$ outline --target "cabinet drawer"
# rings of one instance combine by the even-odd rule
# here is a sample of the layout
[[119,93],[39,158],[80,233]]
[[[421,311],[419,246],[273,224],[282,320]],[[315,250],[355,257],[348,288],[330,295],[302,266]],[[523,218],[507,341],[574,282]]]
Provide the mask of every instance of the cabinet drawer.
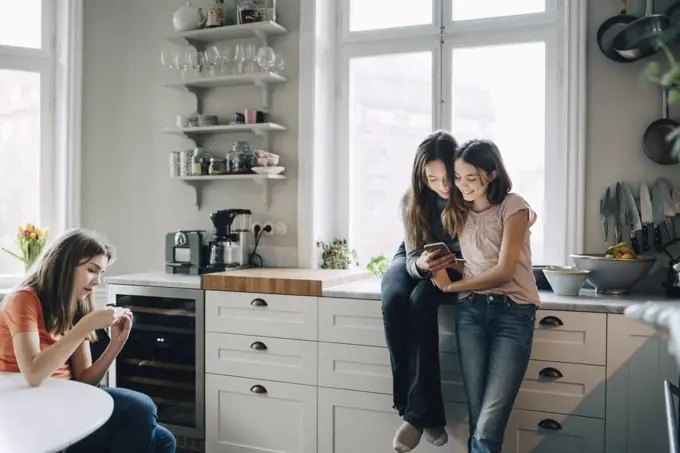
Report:
[[[392,395],[392,377],[389,354],[387,348],[326,343],[319,343],[319,365],[318,382],[320,387],[354,390],[386,394]],[[465,397],[457,354],[440,353],[440,362],[442,381],[442,392],[444,401],[465,402]]]
[[[319,341],[370,346],[386,347],[380,300],[349,299],[331,298],[319,298]],[[453,306],[442,306],[439,310],[439,325],[440,351],[444,352],[455,353],[457,349],[454,328],[455,323]]]
[[540,310],[537,313],[531,359],[558,362],[577,363],[595,365],[606,365],[606,314],[594,313],[584,313],[564,311]]
[[210,332],[252,335],[262,335],[270,337],[310,340],[317,340],[317,297],[311,297],[213,291],[206,291],[205,309],[206,331]]
[[208,332],[206,336],[205,349],[205,362],[206,372],[217,374],[295,383],[311,385],[316,385],[317,379],[317,343],[310,341],[214,333]]
[[317,453],[317,389],[311,386],[246,379],[206,374],[206,418],[205,451],[212,453],[246,453],[269,452],[294,453]]
[[532,453],[539,452],[562,453],[602,453],[604,449],[605,422],[601,419],[549,413],[520,410],[513,410],[506,431],[503,448],[503,453]]
[[531,360],[515,403],[515,408],[601,418],[605,418],[605,408],[606,368],[601,366],[549,362]]

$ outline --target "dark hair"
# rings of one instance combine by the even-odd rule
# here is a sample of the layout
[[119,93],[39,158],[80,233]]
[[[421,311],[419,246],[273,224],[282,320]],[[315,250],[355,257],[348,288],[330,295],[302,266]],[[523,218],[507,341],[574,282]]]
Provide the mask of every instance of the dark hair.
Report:
[[452,186],[453,168],[453,160],[458,144],[454,137],[446,131],[436,131],[431,134],[419,145],[415,155],[412,173],[411,185],[404,197],[403,204],[405,208],[405,223],[407,227],[408,235],[407,239],[414,248],[420,240],[427,242],[431,240],[430,227],[433,216],[440,216],[436,209],[435,198],[436,194],[428,187],[425,165],[433,161],[441,160],[446,169],[450,186]]
[[[93,294],[89,294],[82,300],[73,300],[73,289],[75,269],[96,256],[105,255],[109,263],[113,263],[115,252],[114,248],[94,232],[81,229],[73,229],[63,234],[56,241],[44,254],[34,272],[26,278],[21,287],[32,289],[37,295],[40,301],[43,313],[45,327],[48,333],[62,335],[69,331],[78,320],[94,309]],[[90,339],[95,339],[93,332]]]
[[[491,205],[497,205],[501,203],[512,189],[512,183],[498,148],[496,144],[488,140],[471,140],[461,145],[455,154],[454,161],[461,159],[476,168],[481,179],[490,178],[486,192],[487,199]],[[443,214],[443,222],[444,226],[450,234],[460,234],[464,225],[465,213],[469,211],[470,205],[464,199],[460,191],[454,184],[452,194]]]

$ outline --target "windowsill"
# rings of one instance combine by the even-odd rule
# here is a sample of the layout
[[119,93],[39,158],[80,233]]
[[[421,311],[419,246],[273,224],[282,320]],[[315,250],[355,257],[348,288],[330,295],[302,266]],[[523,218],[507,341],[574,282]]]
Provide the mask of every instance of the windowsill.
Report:
[[14,287],[22,281],[25,275],[12,275],[6,274],[4,275],[0,275],[0,301],[2,297],[10,293]]

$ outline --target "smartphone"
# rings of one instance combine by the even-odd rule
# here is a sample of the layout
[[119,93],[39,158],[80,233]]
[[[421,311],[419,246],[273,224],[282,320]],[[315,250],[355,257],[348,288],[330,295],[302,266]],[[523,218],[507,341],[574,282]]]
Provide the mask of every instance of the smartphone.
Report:
[[438,250],[439,251],[439,255],[437,255],[441,257],[452,254],[452,253],[445,243],[441,242],[436,242],[438,243],[426,244],[423,249],[429,253],[432,253]]

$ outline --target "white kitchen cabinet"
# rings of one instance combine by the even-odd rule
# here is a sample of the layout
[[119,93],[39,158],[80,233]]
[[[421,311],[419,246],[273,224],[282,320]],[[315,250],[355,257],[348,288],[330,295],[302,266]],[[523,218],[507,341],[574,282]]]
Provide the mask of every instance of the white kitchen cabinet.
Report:
[[206,374],[205,390],[206,400],[206,453],[317,453],[317,388],[310,386]]
[[654,328],[620,315],[608,315],[608,322],[606,424],[606,453],[664,453],[669,451],[664,406],[663,381],[667,379],[673,382],[678,382],[678,372],[674,358],[667,353],[667,343]]
[[537,360],[571,363],[578,363],[604,366],[606,362],[606,337],[607,315],[599,313],[586,313],[566,311],[540,310],[537,313],[535,327],[531,358]]
[[[392,397],[388,395],[333,389],[319,388],[319,417],[318,434],[319,444],[318,453],[392,453],[392,443],[395,432],[403,422],[392,406]],[[445,403],[446,414],[448,423],[447,430],[449,437],[448,444],[442,447],[433,447],[423,438],[415,451],[419,453],[466,453],[468,433],[467,408],[465,404],[455,403]]]
[[603,419],[521,410],[517,409],[512,412],[506,431],[503,449],[503,453],[602,453],[604,447],[605,423]]

